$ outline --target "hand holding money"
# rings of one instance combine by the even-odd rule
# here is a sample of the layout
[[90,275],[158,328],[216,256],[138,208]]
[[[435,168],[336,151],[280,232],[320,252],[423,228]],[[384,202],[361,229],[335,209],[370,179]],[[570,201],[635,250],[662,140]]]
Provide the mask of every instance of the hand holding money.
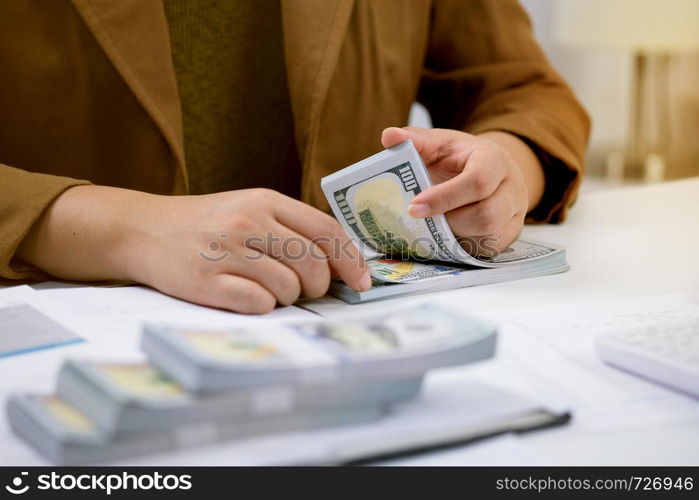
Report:
[[478,241],[486,237],[495,244],[471,246],[465,250],[478,255],[491,256],[493,246],[498,252],[505,249],[520,235],[526,213],[540,201],[543,184],[543,173],[536,157],[526,144],[514,136],[501,132],[487,132],[480,137],[453,130],[391,127],[385,130],[382,137],[383,146],[389,148],[410,138],[424,161],[434,185],[416,196],[411,202],[408,213],[415,218],[423,218],[443,213],[456,237],[466,238],[470,241]]
[[[568,269],[564,248],[540,242],[517,240],[502,249],[502,243],[505,238],[502,226],[494,225],[492,230],[469,237],[457,236],[447,219],[449,214],[482,203],[492,204],[495,194],[460,208],[451,209],[467,181],[471,163],[467,154],[461,162],[451,162],[455,167],[434,184],[425,162],[410,138],[385,150],[321,179],[321,187],[336,217],[367,259],[374,282],[370,290],[357,292],[336,281],[329,287],[331,293],[351,303],[355,303],[396,296],[457,288],[564,272]],[[442,154],[426,147],[430,164],[443,164],[436,159],[456,154],[458,134],[452,141],[441,142],[444,148]],[[390,129],[385,135],[408,133],[420,133],[419,129]],[[526,145],[512,135],[510,147],[520,146],[533,155]],[[508,222],[519,233],[522,221],[513,215]],[[494,139],[507,144],[511,140],[508,134],[495,135]],[[421,217],[416,214],[420,204],[432,214]],[[498,193],[505,181],[502,177],[492,193]],[[530,203],[537,204],[536,195],[530,192]],[[534,169],[540,168],[534,159],[531,164],[523,163]],[[419,135],[423,149],[428,141]],[[431,136],[432,131],[421,131]]]

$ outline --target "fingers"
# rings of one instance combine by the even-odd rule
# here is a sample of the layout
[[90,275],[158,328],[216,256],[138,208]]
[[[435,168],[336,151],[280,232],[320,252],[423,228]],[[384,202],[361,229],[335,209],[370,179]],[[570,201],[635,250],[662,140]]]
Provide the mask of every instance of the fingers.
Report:
[[518,239],[522,231],[525,215],[524,211],[522,213],[515,215],[504,228],[500,236],[500,241],[495,244],[499,252],[501,252],[508,248],[514,241]]
[[518,237],[521,231],[526,213],[525,197],[515,195],[511,183],[503,182],[493,194],[486,199],[451,211],[445,214],[448,222],[458,237],[463,248],[472,255],[491,257],[504,250]]
[[285,227],[277,223],[270,229],[275,238],[269,238],[258,249],[272,257],[295,273],[300,283],[302,292],[305,297],[314,298],[323,296],[327,291],[331,278],[331,273],[327,255],[318,245]]
[[458,236],[485,235],[493,235],[498,233],[521,209],[511,197],[511,193],[503,183],[492,195],[485,199],[450,211],[445,214],[448,222]]
[[391,147],[408,139],[412,140],[428,168],[433,185],[413,198],[408,209],[408,214],[416,218],[423,218],[440,214],[445,214],[449,224],[468,252],[475,255],[493,255],[507,248],[518,236],[522,228],[528,205],[528,192],[522,173],[507,148],[493,141],[456,131],[433,129],[405,128],[387,128],[382,135],[382,142],[385,147]]
[[207,283],[201,299],[196,302],[206,305],[245,314],[263,314],[272,311],[276,304],[277,300],[273,294],[260,284],[243,277],[222,273],[211,276]]
[[419,194],[412,200],[408,212],[412,217],[421,218],[448,212],[464,205],[478,202],[491,196],[505,179],[506,171],[503,161],[491,157],[496,154],[485,150],[475,149],[469,155],[461,172],[451,178],[433,186]]
[[411,202],[408,212],[412,217],[421,218],[448,212],[462,206],[478,202],[491,196],[507,176],[507,165],[511,160],[502,148],[493,148],[491,143],[480,138],[458,131],[442,129],[400,128],[391,127],[384,130],[381,141],[385,147],[390,147],[410,138],[430,171],[434,185],[416,196]]
[[300,279],[294,271],[280,262],[261,252],[248,252],[241,260],[230,260],[226,270],[231,273],[257,282],[272,294],[281,305],[289,305],[293,303],[300,297],[302,290]]
[[384,147],[389,148],[409,139],[413,141],[415,147],[427,166],[448,157],[452,157],[456,154],[460,155],[468,149],[470,144],[477,141],[476,137],[459,131],[444,129],[427,129],[415,127],[406,127],[402,128],[390,127],[383,131],[381,140]]
[[518,214],[510,219],[501,229],[497,235],[460,237],[459,240],[463,248],[471,255],[483,257],[494,257],[505,250],[518,238],[522,231],[524,216],[523,214]]
[[355,290],[367,290],[372,285],[369,271],[360,252],[335,219],[314,208],[299,201],[289,198],[285,198],[285,203],[277,205],[275,216],[279,223],[310,240],[321,249],[328,257],[328,263],[330,267],[344,282]]

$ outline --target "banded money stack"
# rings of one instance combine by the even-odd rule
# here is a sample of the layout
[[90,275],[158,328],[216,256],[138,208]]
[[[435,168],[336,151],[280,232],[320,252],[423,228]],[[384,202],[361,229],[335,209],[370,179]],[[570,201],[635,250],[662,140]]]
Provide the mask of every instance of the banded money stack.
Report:
[[66,361],[59,372],[56,394],[16,394],[9,399],[7,409],[12,429],[51,461],[60,464],[102,463],[121,458],[190,446],[278,433],[376,421],[399,404],[419,395],[424,374],[436,368],[466,364],[493,356],[496,333],[491,326],[449,309],[427,305],[351,322],[319,322],[282,325],[276,323],[215,331],[159,325],[145,325],[141,343],[149,363],[130,363],[77,360]]

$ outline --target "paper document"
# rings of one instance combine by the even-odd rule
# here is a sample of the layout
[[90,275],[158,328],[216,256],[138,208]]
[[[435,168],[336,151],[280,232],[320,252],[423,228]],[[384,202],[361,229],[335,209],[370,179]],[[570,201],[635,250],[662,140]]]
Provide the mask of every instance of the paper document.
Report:
[[[624,328],[659,326],[695,316],[699,313],[699,294],[661,295],[632,299],[499,311],[488,311],[477,314],[498,324],[502,330],[496,362],[476,368],[489,380],[500,381],[513,388],[543,399],[553,405],[560,404],[574,409],[576,429],[627,429],[631,426],[664,424],[670,425],[684,421],[699,419],[699,406],[696,401],[604,363],[595,352],[595,340],[598,335]],[[448,304],[453,299],[444,297],[443,301]],[[694,454],[699,460],[699,450]]]
[[44,349],[82,342],[82,338],[66,324],[61,321],[38,293],[28,286],[20,286],[0,290],[0,358],[2,358]]

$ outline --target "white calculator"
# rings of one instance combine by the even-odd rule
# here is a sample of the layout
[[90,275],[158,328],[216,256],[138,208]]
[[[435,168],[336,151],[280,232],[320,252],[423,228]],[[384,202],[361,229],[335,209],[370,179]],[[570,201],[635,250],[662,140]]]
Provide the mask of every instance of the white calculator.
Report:
[[602,335],[597,338],[596,347],[599,355],[605,362],[653,381],[693,396],[699,398],[699,317],[680,322],[673,322],[663,325],[657,324],[614,332]]

